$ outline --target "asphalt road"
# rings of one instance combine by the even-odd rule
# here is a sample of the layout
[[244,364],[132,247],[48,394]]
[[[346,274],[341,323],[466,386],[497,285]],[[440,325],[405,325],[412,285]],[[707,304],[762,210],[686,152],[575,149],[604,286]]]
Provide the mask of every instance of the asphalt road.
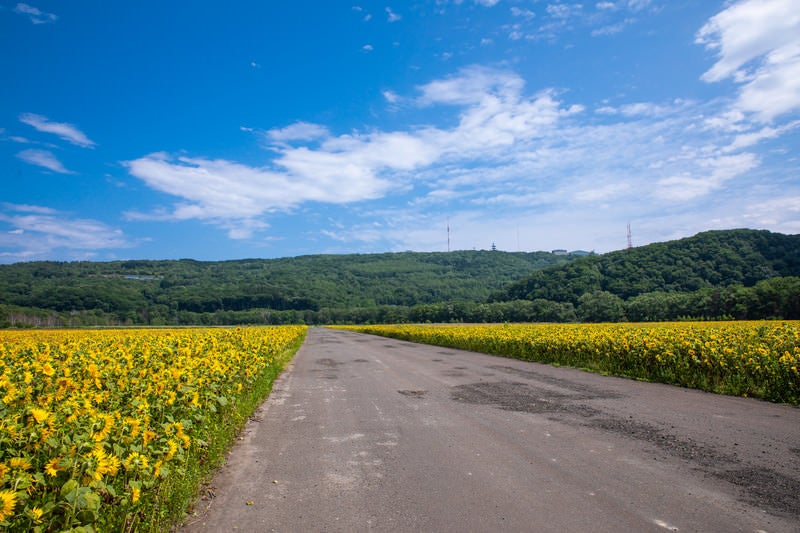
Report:
[[183,530],[187,532],[452,531],[618,532],[623,531],[800,532],[800,409],[744,398],[726,397],[661,385],[601,376],[580,371],[333,330],[310,329],[308,338],[250,423]]

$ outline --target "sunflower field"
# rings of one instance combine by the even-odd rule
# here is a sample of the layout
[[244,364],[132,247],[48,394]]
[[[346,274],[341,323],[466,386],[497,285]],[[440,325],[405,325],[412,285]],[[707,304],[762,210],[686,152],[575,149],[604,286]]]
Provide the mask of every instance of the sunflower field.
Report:
[[69,330],[0,331],[0,530],[45,532],[58,531],[164,531],[181,518],[202,483],[220,460],[231,439],[269,392],[273,381],[301,344],[307,331],[305,326],[209,329]]
[[582,368],[603,373],[700,389],[719,393],[755,397],[777,402],[800,404],[800,321],[783,322],[688,322],[633,324],[551,324],[459,325],[387,325],[346,327],[352,330],[411,341],[487,353],[525,360]]

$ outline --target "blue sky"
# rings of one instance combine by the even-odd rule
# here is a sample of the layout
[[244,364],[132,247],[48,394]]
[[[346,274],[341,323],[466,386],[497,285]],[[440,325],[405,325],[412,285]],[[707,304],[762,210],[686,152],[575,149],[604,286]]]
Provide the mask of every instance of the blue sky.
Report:
[[706,230],[745,227],[800,234],[800,17],[795,0],[613,0],[581,2],[537,0],[385,1],[100,2],[32,0],[0,3],[0,177],[0,261],[189,258],[211,260],[331,253],[446,250],[449,224],[451,249],[551,250],[557,248],[611,251],[626,246],[626,225],[630,222],[634,246],[684,237]]

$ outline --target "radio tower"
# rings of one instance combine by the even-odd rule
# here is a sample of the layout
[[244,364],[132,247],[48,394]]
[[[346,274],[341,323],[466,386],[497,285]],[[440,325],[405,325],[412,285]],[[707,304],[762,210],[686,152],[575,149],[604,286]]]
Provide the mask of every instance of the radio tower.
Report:
[[627,225],[627,249],[631,249],[632,247],[632,243],[631,226],[629,222]]
[[450,235],[449,216],[447,219],[447,251],[450,252]]

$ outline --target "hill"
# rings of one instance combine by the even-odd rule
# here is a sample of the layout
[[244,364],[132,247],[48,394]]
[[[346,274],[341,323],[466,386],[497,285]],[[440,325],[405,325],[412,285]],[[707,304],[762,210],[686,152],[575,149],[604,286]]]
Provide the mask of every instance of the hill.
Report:
[[[140,260],[109,262],[35,262],[0,265],[0,305],[6,305],[6,315],[47,316],[53,322],[53,313],[68,314],[73,324],[116,323],[141,324],[184,323],[218,323],[272,321],[283,312],[279,322],[304,320],[302,312],[335,309],[373,308],[381,306],[410,306],[457,300],[478,302],[534,270],[572,260],[576,257],[545,252],[517,253],[494,251],[452,251],[454,252],[315,255],[290,258],[203,262],[191,260],[159,261]],[[9,322],[26,321],[11,316]],[[252,316],[242,317],[242,312],[250,312]],[[63,317],[51,325],[60,325]]]
[[201,325],[306,323],[489,322],[651,321],[687,318],[800,319],[800,236],[744,229],[704,232],[689,238],[597,255],[471,251],[300,256],[292,258],[204,262],[197,261],[35,262],[0,266],[0,325],[31,325],[44,326],[197,324]]
[[[632,320],[672,319],[682,315],[713,317],[725,315],[735,318],[764,318],[770,316],[788,317],[783,307],[790,306],[790,314],[798,314],[800,308],[800,235],[787,235],[760,230],[732,230],[703,232],[692,237],[578,259],[569,263],[536,271],[491,296],[491,301],[547,301],[576,306],[603,305],[617,307],[616,312],[604,316],[603,320],[613,320],[625,315]],[[645,304],[661,308],[657,310],[641,310]],[[578,312],[578,318],[589,319],[588,314]],[[791,298],[792,302],[781,302],[780,298]],[[772,305],[773,309],[755,309]]]

